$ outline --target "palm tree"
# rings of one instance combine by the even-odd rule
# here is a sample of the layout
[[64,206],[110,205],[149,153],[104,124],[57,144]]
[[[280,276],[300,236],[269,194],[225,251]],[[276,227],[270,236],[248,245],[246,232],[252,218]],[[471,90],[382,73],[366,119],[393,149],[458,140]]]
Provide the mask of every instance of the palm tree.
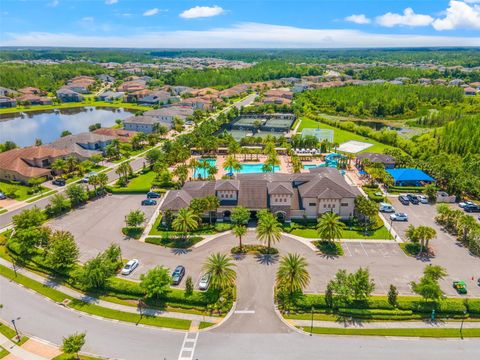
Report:
[[216,196],[212,195],[206,197],[207,209],[209,213],[209,220],[210,226],[212,223],[212,212],[216,212],[216,211],[220,205],[220,201],[219,200]]
[[174,175],[177,177],[179,182],[183,185],[188,177],[188,166],[183,164],[180,164],[174,169],[173,174]]
[[265,165],[270,165],[273,173],[275,172],[275,166],[276,166],[280,165],[280,161],[275,153],[271,153],[273,154],[270,154],[265,162]]
[[128,176],[133,173],[133,170],[131,166],[130,165],[129,161],[126,161],[122,163],[116,168],[115,173],[121,178],[122,178],[125,183],[128,181]]
[[172,226],[175,231],[181,232],[184,234],[183,238],[186,242],[188,232],[197,229],[199,219],[197,215],[191,209],[187,208],[179,209],[177,216],[172,222]]
[[244,225],[238,225],[238,224],[234,226],[232,230],[235,237],[237,237],[239,240],[239,247],[241,253],[242,251],[242,237],[246,234],[247,230],[246,226]]
[[234,156],[229,155],[225,160],[224,165],[223,163],[224,168],[228,168],[230,173],[233,173],[234,169],[236,171],[238,171],[241,169],[241,165],[238,160],[233,157]]
[[72,156],[69,156],[66,160],[65,166],[66,164],[66,168],[65,170],[69,173],[70,173],[74,172],[77,168],[79,162],[78,159]]
[[228,153],[234,157],[236,160],[236,154],[238,154],[241,150],[240,144],[236,141],[232,139],[228,145]]
[[203,266],[203,271],[211,274],[211,286],[215,289],[222,290],[234,285],[236,278],[236,273],[234,269],[235,265],[233,262],[231,257],[225,254],[215,253],[210,255],[206,261]]
[[58,158],[52,163],[51,167],[53,171],[54,170],[56,174],[59,174],[65,171],[67,165],[66,161],[60,158]]
[[94,191],[96,195],[97,193],[97,187],[99,184],[98,175],[96,174],[92,175],[91,175],[88,180],[88,183],[94,187]]
[[99,188],[103,190],[106,186],[108,183],[108,177],[106,173],[100,173],[95,176],[97,176],[98,184]]
[[416,229],[416,233],[420,242],[420,253],[422,252],[425,247],[426,249],[428,254],[428,248],[430,240],[431,240],[436,237],[436,230],[430,227],[421,225],[421,226],[417,227]]
[[307,270],[308,265],[305,258],[295,253],[289,253],[280,260],[279,268],[278,268],[276,276],[276,284],[278,288],[285,287],[291,296],[294,292],[302,291],[308,284],[310,280],[310,276]]
[[257,238],[261,241],[268,244],[267,245],[268,250],[270,250],[271,244],[279,241],[281,237],[281,224],[277,220],[274,215],[268,212],[259,218],[256,231],[257,233]]
[[329,212],[322,215],[318,220],[317,228],[317,232],[320,238],[327,241],[332,242],[341,238],[343,233],[343,229],[345,228],[345,224],[341,221],[339,216],[333,212]]
[[197,171],[196,171],[199,167],[200,165],[198,159],[194,158],[191,158],[188,165],[191,169],[193,174],[194,179],[198,177]]
[[474,217],[470,216],[471,215],[463,214],[458,220],[457,225],[459,230],[462,234],[462,241],[466,243],[469,234],[478,226],[476,221]]

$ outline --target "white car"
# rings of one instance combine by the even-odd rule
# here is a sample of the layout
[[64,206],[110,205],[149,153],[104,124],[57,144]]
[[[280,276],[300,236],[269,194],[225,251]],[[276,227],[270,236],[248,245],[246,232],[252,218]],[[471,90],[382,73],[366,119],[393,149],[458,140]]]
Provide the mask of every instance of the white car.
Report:
[[470,201],[463,201],[458,204],[460,208],[464,208],[468,206],[474,205],[474,203]]
[[390,219],[393,221],[408,221],[408,215],[404,213],[395,213],[390,215]]
[[428,204],[428,197],[424,195],[417,195],[418,200],[419,198],[420,203],[424,204]]
[[209,273],[205,273],[201,278],[199,282],[199,289],[202,290],[207,290],[209,286],[211,278],[211,274]]
[[132,259],[127,262],[121,271],[122,276],[123,275],[127,275],[131,274],[136,267],[138,267],[139,263],[140,262],[136,259]]

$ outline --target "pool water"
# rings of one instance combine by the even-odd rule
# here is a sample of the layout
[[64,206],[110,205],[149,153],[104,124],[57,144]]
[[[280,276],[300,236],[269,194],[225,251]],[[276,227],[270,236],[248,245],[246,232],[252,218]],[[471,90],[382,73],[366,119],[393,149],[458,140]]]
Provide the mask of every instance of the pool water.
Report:
[[[209,174],[208,171],[208,167],[206,168],[200,167],[196,167],[195,169],[194,167],[194,171],[193,175],[195,179],[200,178],[204,179],[208,178]],[[214,167],[216,164],[216,159],[206,158],[208,159],[199,159],[200,162],[206,162],[209,166],[210,167]]]
[[[262,163],[256,164],[248,164],[242,163],[241,165],[241,169],[237,171],[233,171],[236,173],[246,174],[251,173],[260,173],[264,172],[262,169],[263,165]],[[274,166],[274,172],[278,172],[281,168],[278,166]],[[228,167],[226,170],[229,171]]]

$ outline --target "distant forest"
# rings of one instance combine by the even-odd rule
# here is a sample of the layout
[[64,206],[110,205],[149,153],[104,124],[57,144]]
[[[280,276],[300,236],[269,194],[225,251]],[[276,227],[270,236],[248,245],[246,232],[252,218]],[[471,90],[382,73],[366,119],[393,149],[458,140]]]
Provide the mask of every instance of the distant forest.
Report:
[[0,51],[0,61],[10,60],[39,59],[100,61],[101,62],[151,62],[154,58],[177,57],[213,57],[232,60],[240,60],[249,62],[271,60],[281,60],[296,63],[376,63],[384,62],[397,63],[423,62],[447,65],[459,65],[467,67],[473,67],[480,66],[480,48],[429,48],[407,49],[349,49],[331,50],[309,49],[218,49],[206,50],[184,49],[110,49],[46,48],[18,49],[3,47]]

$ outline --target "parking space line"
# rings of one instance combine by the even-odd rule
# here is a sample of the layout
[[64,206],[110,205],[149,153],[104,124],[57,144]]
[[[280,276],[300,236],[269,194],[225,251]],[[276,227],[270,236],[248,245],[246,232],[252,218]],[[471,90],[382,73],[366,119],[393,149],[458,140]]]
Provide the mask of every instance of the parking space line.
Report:
[[350,257],[351,257],[353,256],[348,245],[348,243],[343,243],[343,244],[348,252]]
[[369,256],[369,255],[365,249],[362,242],[360,242],[360,244],[367,257]]

